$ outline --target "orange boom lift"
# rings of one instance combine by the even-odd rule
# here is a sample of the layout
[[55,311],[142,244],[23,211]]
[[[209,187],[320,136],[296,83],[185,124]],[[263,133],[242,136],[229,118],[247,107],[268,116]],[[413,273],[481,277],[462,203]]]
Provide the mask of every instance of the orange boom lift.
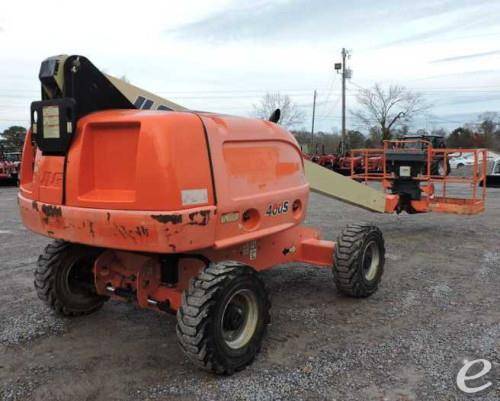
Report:
[[45,60],[41,65],[42,100],[31,105],[31,128],[24,145],[19,198],[22,221],[32,231],[55,239],[39,258],[35,274],[35,284],[39,297],[58,313],[67,316],[85,315],[97,310],[110,298],[136,302],[141,307],[177,314],[177,335],[182,349],[196,365],[219,374],[230,374],[247,366],[259,351],[269,316],[270,302],[264,285],[257,272],[281,263],[300,262],[332,269],[334,283],[342,293],[355,297],[367,297],[377,290],[384,268],[384,240],[379,229],[373,225],[353,224],[346,227],[335,242],[322,240],[319,230],[302,225],[306,214],[310,189],[374,211],[386,212],[388,199],[394,204],[394,194],[387,195],[309,162],[305,166],[300,148],[292,135],[277,124],[278,112],[268,121],[191,111],[102,73],[82,56],[59,56]]

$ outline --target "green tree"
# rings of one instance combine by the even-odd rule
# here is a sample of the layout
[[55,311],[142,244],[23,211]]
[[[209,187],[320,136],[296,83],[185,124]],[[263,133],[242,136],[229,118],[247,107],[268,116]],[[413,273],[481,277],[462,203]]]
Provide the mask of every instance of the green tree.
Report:
[[448,136],[447,141],[447,147],[452,148],[472,148],[474,145],[474,136],[473,132],[468,128],[460,127],[452,131],[452,133]]
[[382,136],[381,132],[380,127],[379,127],[374,126],[369,129],[368,137],[365,142],[365,147],[368,148],[378,148],[382,147]]
[[355,130],[349,130],[347,133],[347,138],[349,149],[355,149],[364,148],[365,146],[366,139],[364,135],[360,132]]
[[500,117],[498,113],[494,112],[486,112],[478,115],[479,127],[479,131],[484,137],[484,146],[490,148],[491,148],[495,145],[497,133],[497,129],[500,124]]
[[11,126],[3,131],[0,135],[2,139],[2,145],[6,151],[21,151],[24,141],[26,134],[26,128],[19,126]]

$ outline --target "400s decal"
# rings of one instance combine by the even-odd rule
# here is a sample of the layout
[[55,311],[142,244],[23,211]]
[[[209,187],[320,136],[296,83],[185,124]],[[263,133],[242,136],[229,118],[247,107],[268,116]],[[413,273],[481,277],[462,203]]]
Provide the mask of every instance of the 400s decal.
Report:
[[282,214],[287,213],[289,209],[289,201],[283,201],[281,202],[276,203],[272,204],[269,204],[266,209],[266,216],[276,216]]

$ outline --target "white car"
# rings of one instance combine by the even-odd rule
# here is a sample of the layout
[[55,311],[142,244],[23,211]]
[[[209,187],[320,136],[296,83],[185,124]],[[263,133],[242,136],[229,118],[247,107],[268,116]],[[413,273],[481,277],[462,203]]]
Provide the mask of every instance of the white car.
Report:
[[[454,169],[472,165],[474,164],[474,155],[470,153],[466,153],[468,154],[464,154],[450,157],[449,161],[450,167]],[[487,161],[493,161],[498,158],[498,155],[488,152],[487,159]],[[478,161],[482,161],[482,155],[480,154],[478,158]]]
[[454,169],[459,168],[460,168],[467,165],[472,165],[474,162],[474,158],[470,155],[465,155],[461,156],[457,156],[449,159],[450,167]]

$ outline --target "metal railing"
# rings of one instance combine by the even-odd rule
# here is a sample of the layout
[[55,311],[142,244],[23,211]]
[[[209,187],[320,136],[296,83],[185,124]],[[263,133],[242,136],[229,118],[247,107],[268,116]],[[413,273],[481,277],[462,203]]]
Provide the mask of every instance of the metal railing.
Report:
[[[351,178],[366,183],[373,181],[381,182],[386,193],[391,186],[391,181],[396,178],[394,172],[388,171],[387,153],[400,151],[405,153],[418,152],[425,152],[426,158],[426,166],[423,172],[412,178],[426,184],[431,190],[427,192],[432,196],[432,201],[447,203],[467,204],[468,203],[475,204],[479,201],[484,202],[486,194],[487,157],[488,153],[487,149],[436,148],[428,141],[419,139],[411,140],[385,140],[383,148],[373,149],[356,149],[351,151]],[[459,156],[468,155],[472,160],[468,175],[450,175],[449,161],[458,154]],[[450,184],[463,184],[470,189],[470,196],[465,198],[454,198],[449,195]],[[444,174],[437,174],[433,166],[441,164]],[[362,159],[361,166],[354,165],[358,157]],[[435,191],[436,183],[440,189],[439,194]]]

